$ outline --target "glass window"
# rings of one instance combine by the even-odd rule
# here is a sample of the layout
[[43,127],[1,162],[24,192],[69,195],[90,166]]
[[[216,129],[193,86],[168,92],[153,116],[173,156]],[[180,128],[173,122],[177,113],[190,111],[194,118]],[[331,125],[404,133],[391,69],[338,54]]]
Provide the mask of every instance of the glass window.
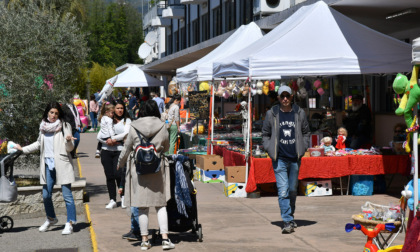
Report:
[[200,33],[199,34],[198,20],[194,20],[191,25],[192,25],[192,35],[191,33],[192,41],[192,45],[195,45],[199,43]]
[[180,46],[179,50],[182,50],[186,48],[186,33],[185,35],[186,30],[184,26],[183,28],[180,29],[179,39],[180,41],[179,46]]
[[175,52],[179,51],[179,43],[180,45],[179,40],[179,32],[177,31],[175,32],[174,33],[174,46],[173,50],[174,48],[173,52]]
[[209,39],[210,38],[209,33],[209,16],[208,14],[204,14],[201,18],[201,25],[202,37],[202,41],[205,41]]
[[166,45],[167,47],[167,55],[169,55],[173,53],[173,47],[172,34],[169,34],[167,37]]
[[222,32],[221,14],[221,10],[220,6],[215,8],[214,8],[212,12],[213,14],[213,37],[215,37],[221,34]]
[[231,31],[231,30],[235,29],[235,1],[229,1],[225,2],[225,13],[224,18],[225,16],[225,32]]

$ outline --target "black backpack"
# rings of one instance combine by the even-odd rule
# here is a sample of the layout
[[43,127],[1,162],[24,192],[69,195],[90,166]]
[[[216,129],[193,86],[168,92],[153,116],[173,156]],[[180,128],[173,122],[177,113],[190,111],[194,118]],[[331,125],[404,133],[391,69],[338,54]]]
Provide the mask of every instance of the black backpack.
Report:
[[134,160],[137,174],[142,175],[160,172],[161,161],[161,157],[157,152],[154,144],[151,143],[149,139],[143,138],[141,134],[136,129],[136,132],[139,138],[140,142],[135,149],[135,153]]

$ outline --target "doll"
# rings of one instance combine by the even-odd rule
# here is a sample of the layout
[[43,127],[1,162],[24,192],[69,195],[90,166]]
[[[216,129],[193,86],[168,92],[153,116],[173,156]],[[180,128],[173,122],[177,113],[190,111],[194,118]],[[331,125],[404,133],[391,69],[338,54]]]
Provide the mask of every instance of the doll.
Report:
[[340,127],[337,131],[337,136],[336,143],[337,141],[336,147],[338,150],[341,149],[345,149],[346,147],[344,142],[345,142],[347,135],[347,131],[344,127]]
[[324,153],[330,152],[331,151],[335,151],[335,149],[333,145],[332,144],[332,138],[330,137],[325,137],[321,139],[321,141],[322,145],[321,145],[324,149]]

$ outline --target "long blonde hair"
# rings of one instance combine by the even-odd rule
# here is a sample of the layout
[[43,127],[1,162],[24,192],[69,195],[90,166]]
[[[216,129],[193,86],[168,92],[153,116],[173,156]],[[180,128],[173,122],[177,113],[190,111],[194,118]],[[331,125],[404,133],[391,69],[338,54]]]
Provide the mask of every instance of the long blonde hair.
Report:
[[100,116],[98,117],[98,121],[101,121],[102,117],[108,112],[112,110],[114,110],[115,106],[112,104],[108,102],[107,102],[103,104],[101,108]]

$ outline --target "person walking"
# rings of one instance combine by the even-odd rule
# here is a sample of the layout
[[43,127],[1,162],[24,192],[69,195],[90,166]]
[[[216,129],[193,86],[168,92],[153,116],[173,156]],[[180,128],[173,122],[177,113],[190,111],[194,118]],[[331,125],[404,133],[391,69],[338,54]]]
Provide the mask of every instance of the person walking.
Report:
[[75,138],[74,144],[74,148],[71,153],[72,157],[73,158],[77,158],[76,153],[77,148],[80,142],[81,123],[80,116],[80,115],[77,108],[76,107],[73,102],[73,98],[70,98],[69,102],[67,105],[70,110],[71,114],[72,113],[74,120],[74,129],[72,129],[73,133],[73,137]]
[[129,92],[129,100],[128,111],[131,118],[135,119],[135,110],[138,106],[137,98],[134,95],[133,91],[131,89]]
[[[112,209],[117,207],[116,199],[117,193],[117,188],[120,186],[122,173],[117,170],[117,164],[118,158],[123,147],[122,142],[128,133],[131,125],[131,120],[126,110],[123,101],[117,101],[115,106],[113,119],[115,135],[112,136],[106,140],[102,139],[99,137],[96,139],[102,143],[102,148],[100,157],[104,170],[106,178],[106,182],[109,196],[110,200],[108,204],[106,205],[106,209]],[[123,195],[121,195],[122,201],[123,199]]]
[[39,231],[44,232],[48,230],[50,226],[58,222],[54,209],[52,199],[53,185],[61,185],[63,197],[65,202],[67,213],[67,221],[61,234],[66,235],[73,233],[73,226],[76,222],[76,210],[70,184],[75,181],[74,169],[70,152],[73,150],[75,138],[72,135],[72,130],[70,124],[64,122],[64,113],[59,103],[55,102],[51,102],[46,107],[41,120],[39,137],[36,142],[22,148],[18,143],[15,148],[22,151],[25,155],[36,151],[40,151],[40,183],[43,185],[42,194],[47,219],[44,224],[39,227]]
[[170,146],[168,154],[174,154],[175,150],[175,146],[177,141],[177,136],[180,131],[180,116],[179,105],[181,101],[181,97],[179,94],[175,94],[177,95],[174,95],[170,102],[168,103],[169,107],[168,112],[168,121],[170,126],[169,130]]
[[280,101],[280,105],[274,105],[266,114],[262,129],[263,143],[264,148],[272,160],[278,193],[278,199],[281,212],[281,216],[284,222],[282,233],[289,234],[293,232],[297,225],[294,219],[295,205],[297,193],[298,179],[300,160],[309,146],[309,138],[310,132],[309,127],[304,110],[292,103],[293,97],[291,88],[287,86],[281,86],[278,91]]
[[159,97],[158,93],[152,92],[151,91],[150,95],[155,102],[156,102],[159,109],[159,112],[162,113],[164,112],[165,106],[163,99]]
[[91,131],[95,131],[96,132],[98,124],[97,118],[97,114],[99,110],[99,106],[97,101],[96,100],[94,95],[91,95],[90,98],[89,108],[90,114],[91,124],[92,128]]
[[[156,209],[159,226],[162,237],[162,247],[164,250],[176,248],[168,237],[168,220],[166,207],[167,202],[170,198],[170,181],[169,172],[165,166],[164,158],[162,158],[159,172],[141,175],[138,175],[135,168],[134,160],[132,158],[131,163],[127,168],[126,181],[130,181],[129,186],[125,186],[126,194],[132,196],[126,198],[126,204],[135,207],[139,207],[139,218],[142,241],[140,246],[142,250],[147,250],[151,248],[151,243],[148,238],[148,215],[150,207],[155,207]],[[139,119],[135,120],[132,124],[123,149],[121,152],[118,162],[119,170],[124,167],[130,154],[140,142],[139,136],[143,138],[147,138],[155,147],[157,156],[160,156],[169,149],[169,136],[164,122],[161,121],[159,110],[155,101],[147,100],[144,105],[140,107]]]

